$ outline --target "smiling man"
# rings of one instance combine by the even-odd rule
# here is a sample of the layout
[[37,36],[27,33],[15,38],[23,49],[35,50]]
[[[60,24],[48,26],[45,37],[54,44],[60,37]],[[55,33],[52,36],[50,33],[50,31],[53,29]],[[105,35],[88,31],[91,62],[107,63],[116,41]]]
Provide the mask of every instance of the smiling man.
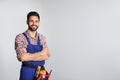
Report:
[[34,11],[30,12],[29,12],[27,16],[27,20],[26,22],[28,26],[28,29],[24,32],[17,35],[15,39],[15,48],[17,55],[18,60],[22,62],[22,64],[20,74],[20,79],[18,80],[34,80],[35,70],[36,72],[36,67],[39,66],[43,67],[45,63],[46,62],[44,61],[48,59],[50,55],[46,42],[45,37],[41,34],[37,32],[38,26],[39,28],[40,21],[40,17],[38,13]]

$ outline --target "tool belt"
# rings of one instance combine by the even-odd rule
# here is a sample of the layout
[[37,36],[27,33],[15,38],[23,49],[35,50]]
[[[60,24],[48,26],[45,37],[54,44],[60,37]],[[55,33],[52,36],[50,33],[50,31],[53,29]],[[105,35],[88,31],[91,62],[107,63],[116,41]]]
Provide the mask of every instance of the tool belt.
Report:
[[44,66],[38,66],[40,65],[36,66],[29,64],[22,64],[23,67],[35,68],[36,70],[34,78],[34,80],[49,80],[49,79],[51,72],[50,70],[50,73],[48,73]]

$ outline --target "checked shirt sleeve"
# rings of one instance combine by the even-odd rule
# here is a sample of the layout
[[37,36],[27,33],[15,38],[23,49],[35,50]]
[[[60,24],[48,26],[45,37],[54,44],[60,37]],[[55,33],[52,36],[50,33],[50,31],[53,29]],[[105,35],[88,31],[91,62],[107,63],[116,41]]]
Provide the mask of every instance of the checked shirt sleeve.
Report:
[[23,55],[22,54],[26,52],[22,49],[27,47],[27,43],[25,37],[24,38],[23,34],[20,34],[16,36],[15,41],[15,50],[18,56],[19,55]]

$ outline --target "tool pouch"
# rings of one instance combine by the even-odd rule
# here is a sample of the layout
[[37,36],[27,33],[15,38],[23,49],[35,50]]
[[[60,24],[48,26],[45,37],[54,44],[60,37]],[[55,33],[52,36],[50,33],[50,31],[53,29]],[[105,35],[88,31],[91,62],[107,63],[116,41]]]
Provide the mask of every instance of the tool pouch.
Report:
[[48,73],[46,69],[44,69],[46,68],[42,66],[41,68],[41,66],[37,66],[35,74],[35,79],[33,80],[49,80],[50,74],[51,73]]

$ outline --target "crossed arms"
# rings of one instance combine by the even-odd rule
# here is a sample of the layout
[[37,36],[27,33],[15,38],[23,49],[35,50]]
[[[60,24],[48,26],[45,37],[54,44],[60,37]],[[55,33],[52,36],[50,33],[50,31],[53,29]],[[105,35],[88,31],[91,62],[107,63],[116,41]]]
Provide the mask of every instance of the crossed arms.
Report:
[[32,53],[28,53],[24,47],[23,49],[25,53],[21,54],[23,55],[18,55],[17,57],[19,61],[23,62],[24,61],[32,61],[30,60],[35,61],[47,60],[49,57],[50,56],[48,48],[43,48],[43,50],[39,52]]
[[42,44],[43,48],[42,50],[38,52],[32,53],[27,52],[26,47],[27,49],[27,45],[26,42],[27,42],[25,38],[22,34],[20,34],[16,36],[15,41],[15,48],[17,55],[18,60],[22,62],[25,61],[32,61],[30,60],[34,61],[38,61],[47,60],[49,58],[50,54],[49,50],[46,43],[45,37],[42,36],[41,41],[44,41],[42,42],[43,46]]

